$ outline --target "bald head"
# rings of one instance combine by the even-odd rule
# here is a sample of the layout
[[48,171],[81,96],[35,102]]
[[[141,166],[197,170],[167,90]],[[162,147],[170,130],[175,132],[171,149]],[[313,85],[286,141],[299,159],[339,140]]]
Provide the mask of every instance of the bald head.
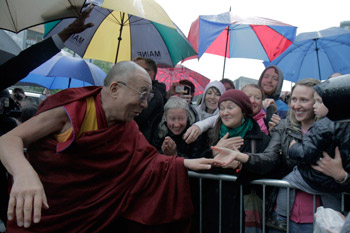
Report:
[[134,62],[130,61],[123,61],[125,62],[120,62],[114,65],[105,79],[103,87],[101,91],[101,99],[102,107],[105,113],[108,125],[112,125],[118,121],[132,121],[134,117],[140,114],[143,109],[147,108],[147,99],[151,89],[152,89],[152,82],[147,72],[141,67]]
[[110,71],[106,77],[104,81],[104,86],[107,87],[114,81],[119,81],[126,82],[133,81],[136,77],[136,76],[140,75],[148,77],[150,79],[149,75],[148,74],[144,69],[134,62],[132,61],[124,61],[116,64],[112,67]]

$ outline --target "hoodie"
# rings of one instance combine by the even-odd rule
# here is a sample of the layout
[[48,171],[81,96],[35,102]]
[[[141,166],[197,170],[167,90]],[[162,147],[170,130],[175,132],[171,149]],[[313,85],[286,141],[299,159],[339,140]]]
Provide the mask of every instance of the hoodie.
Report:
[[275,100],[277,107],[277,113],[282,119],[286,118],[289,108],[287,104],[280,99],[280,96],[284,79],[283,73],[279,67],[272,65],[267,67],[266,67],[264,71],[262,73],[259,79],[258,84],[261,88],[261,82],[266,70],[272,67],[276,69],[278,74],[278,83],[275,92],[271,95],[264,94],[266,98],[271,98]]
[[216,115],[218,115],[219,111],[218,108],[213,112],[215,113],[210,113],[206,112],[205,97],[207,92],[209,88],[214,87],[219,91],[221,95],[225,92],[226,89],[225,88],[223,84],[219,81],[212,81],[206,86],[202,96],[202,100],[200,104],[196,107],[196,111],[197,111],[199,117],[199,121],[201,121],[209,117]]

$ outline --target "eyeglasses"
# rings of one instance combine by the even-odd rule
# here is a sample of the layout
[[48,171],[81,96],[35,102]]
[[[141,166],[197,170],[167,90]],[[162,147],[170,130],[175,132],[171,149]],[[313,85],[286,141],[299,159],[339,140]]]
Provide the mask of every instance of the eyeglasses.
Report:
[[140,100],[141,102],[145,100],[147,100],[147,102],[151,100],[153,98],[154,94],[152,93],[150,93],[146,92],[142,93],[139,91],[129,86],[125,83],[120,81],[116,82],[119,83],[127,87],[132,90],[136,91],[139,95]]

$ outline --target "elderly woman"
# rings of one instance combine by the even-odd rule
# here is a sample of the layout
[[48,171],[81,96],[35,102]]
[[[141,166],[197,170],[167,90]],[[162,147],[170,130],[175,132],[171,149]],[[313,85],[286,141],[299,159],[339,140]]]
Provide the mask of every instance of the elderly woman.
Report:
[[189,107],[188,103],[184,99],[177,96],[171,96],[167,102],[164,107],[164,111],[163,118],[158,126],[154,136],[152,144],[157,148],[159,152],[168,155],[175,155],[183,157],[193,158],[198,157],[198,153],[201,151],[209,148],[207,141],[202,137],[190,144],[184,142],[183,135],[189,126]]
[[[225,139],[232,138],[242,138],[244,142],[239,149],[243,153],[252,152],[263,152],[269,142],[270,137],[261,131],[260,127],[255,120],[251,117],[253,113],[252,105],[248,96],[243,91],[231,89],[225,92],[220,98],[218,102],[219,106],[219,116],[213,129],[208,131],[209,140],[211,145],[221,146],[230,148],[232,146],[226,143]],[[220,168],[212,169],[212,172],[229,174],[238,176],[237,182],[223,182],[222,192],[224,205],[222,207],[222,232],[239,232],[239,184],[258,178],[252,174],[240,169],[240,163],[236,163],[233,170],[228,168],[224,169]],[[204,221],[207,225],[202,228],[209,232],[217,232],[218,222],[218,210],[217,199],[218,197],[217,182],[206,181],[204,189]],[[205,153],[205,157],[210,157],[214,155],[211,149]]]
[[[160,153],[171,156],[179,156],[189,158],[196,158],[202,155],[203,151],[210,150],[206,134],[202,135],[195,141],[189,144],[184,141],[183,135],[190,125],[189,114],[189,106],[185,99],[177,96],[171,96],[168,100],[164,107],[164,111],[163,118],[155,132],[152,144],[157,148]],[[191,232],[199,232],[198,226],[199,216],[198,207],[199,201],[199,188],[198,179],[194,178],[190,178],[191,194],[196,213],[193,218],[193,222]]]

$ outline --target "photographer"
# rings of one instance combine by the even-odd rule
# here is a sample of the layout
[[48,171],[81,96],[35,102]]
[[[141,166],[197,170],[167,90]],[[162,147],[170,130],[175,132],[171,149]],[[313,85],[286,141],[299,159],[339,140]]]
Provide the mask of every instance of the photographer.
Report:
[[19,87],[12,89],[12,94],[11,96],[15,103],[17,108],[19,108],[16,110],[20,110],[22,106],[22,102],[26,97],[24,90],[21,88],[17,88]]

